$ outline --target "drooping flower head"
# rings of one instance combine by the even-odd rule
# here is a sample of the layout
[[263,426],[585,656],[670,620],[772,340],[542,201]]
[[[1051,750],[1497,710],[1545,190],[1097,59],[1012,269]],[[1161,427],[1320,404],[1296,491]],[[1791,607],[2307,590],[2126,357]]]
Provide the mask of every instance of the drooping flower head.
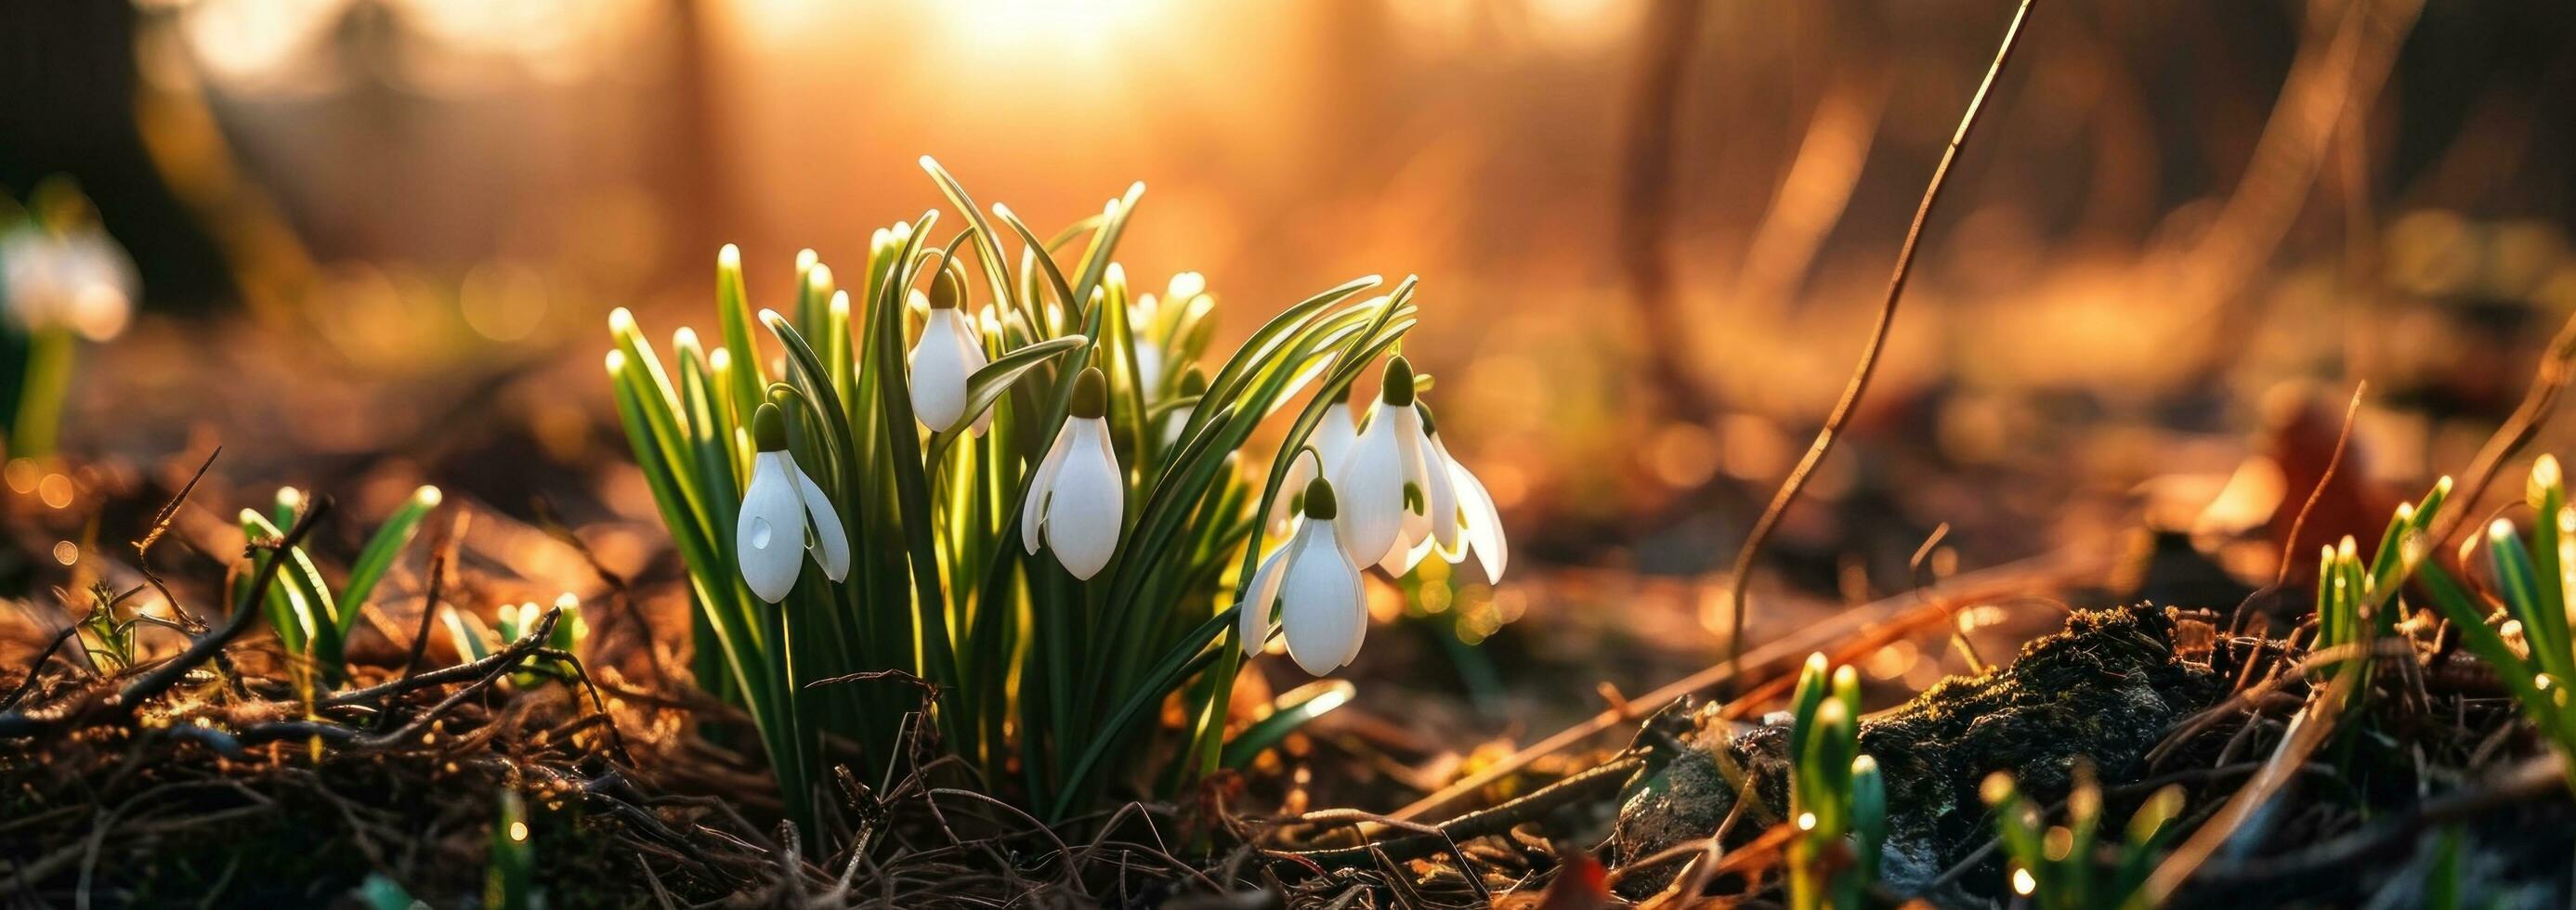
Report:
[[1359,570],[1336,539],[1336,519],[1340,509],[1331,483],[1318,477],[1308,483],[1299,504],[1304,520],[1287,543],[1269,556],[1258,569],[1240,609],[1239,631],[1246,654],[1258,653],[1264,645],[1272,616],[1276,613],[1292,659],[1310,675],[1321,676],[1352,662],[1365,639],[1367,616]]
[[758,450],[736,527],[737,558],[744,582],[764,601],[777,604],[790,593],[800,573],[804,555],[810,551],[829,579],[838,582],[846,576],[851,555],[846,533],[832,505],[819,486],[798,467],[788,451],[783,415],[775,403],[762,403],[755,412],[752,434]]
[[1448,497],[1446,477],[1433,478],[1415,399],[1413,370],[1405,359],[1399,355],[1389,360],[1382,379],[1379,399],[1339,466],[1328,472],[1342,499],[1337,528],[1342,546],[1355,565],[1390,565],[1393,573],[1408,569],[1430,548],[1434,497]]
[[[938,270],[927,296],[928,310],[919,339],[912,351],[909,378],[911,399],[917,420],[933,431],[954,430],[964,416],[968,401],[968,378],[988,363],[978,323],[961,310],[965,292],[953,272],[945,268]],[[980,437],[990,424],[990,411],[977,416],[968,430]]]
[[1120,537],[1125,496],[1124,476],[1112,449],[1106,415],[1108,398],[1105,377],[1096,367],[1086,367],[1076,380],[1065,423],[1037,469],[1022,507],[1021,530],[1025,551],[1034,556],[1042,541],[1054,550],[1059,562],[1076,578],[1088,580],[1098,573],[1114,554]]
[[0,231],[0,305],[13,325],[26,332],[68,328],[93,341],[104,341],[119,335],[130,320],[139,283],[135,265],[122,246],[96,226],[77,225],[57,230],[33,224]]

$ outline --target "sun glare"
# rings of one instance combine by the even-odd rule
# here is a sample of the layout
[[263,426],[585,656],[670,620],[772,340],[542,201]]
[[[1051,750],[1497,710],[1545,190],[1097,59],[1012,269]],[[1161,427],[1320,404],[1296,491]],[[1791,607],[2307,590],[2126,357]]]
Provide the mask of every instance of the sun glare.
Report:
[[1135,40],[1166,14],[1167,0],[965,0],[936,7],[949,38],[970,54],[1015,59],[1036,55],[1052,58],[1099,58],[1107,55],[1122,41]]

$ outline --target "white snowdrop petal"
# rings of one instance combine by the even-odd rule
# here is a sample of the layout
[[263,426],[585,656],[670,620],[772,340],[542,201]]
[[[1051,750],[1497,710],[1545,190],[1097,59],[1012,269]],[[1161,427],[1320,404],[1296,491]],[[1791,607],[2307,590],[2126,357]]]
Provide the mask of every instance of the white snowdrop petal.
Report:
[[918,420],[933,431],[946,431],[955,427],[963,415],[967,399],[966,380],[973,368],[963,357],[963,337],[957,312],[953,309],[934,309],[928,314],[919,340],[912,352],[909,380],[911,402]]
[[1107,445],[1105,422],[1098,418],[1075,421],[1067,453],[1054,478],[1052,494],[1046,507],[1045,536],[1066,569],[1077,578],[1087,580],[1097,574],[1113,556],[1119,539],[1125,493],[1119,469]]
[[1400,578],[1411,571],[1427,556],[1436,550],[1436,539],[1426,534],[1418,539],[1399,539],[1395,544],[1375,565],[1391,577]]
[[1410,407],[1396,408],[1391,416],[1403,475],[1399,538],[1408,550],[1415,542],[1433,535],[1429,496],[1431,488],[1428,448],[1422,433],[1419,412]]
[[1466,471],[1447,450],[1444,442],[1434,435],[1431,439],[1435,462],[1433,470],[1446,484],[1453,504],[1445,523],[1455,530],[1448,539],[1439,541],[1434,551],[1448,562],[1455,564],[1464,559],[1474,540],[1473,507],[1469,501],[1472,493],[1467,487],[1473,478],[1462,478]]
[[1345,663],[1352,653],[1353,642],[1364,633],[1363,610],[1359,577],[1351,563],[1340,557],[1335,542],[1326,536],[1306,537],[1292,551],[1281,584],[1281,614],[1290,656],[1311,675],[1322,676]]
[[1037,553],[1042,536],[1046,504],[1052,494],[1056,475],[1060,470],[1074,427],[1068,422],[1051,445],[1032,478],[1022,507],[1021,532],[1025,553],[1032,555]]
[[1261,563],[1241,604],[1239,628],[1243,651],[1248,656],[1258,654],[1265,644],[1277,603],[1279,588],[1287,558],[1295,548],[1293,539],[1291,545],[1275,551]]
[[1426,517],[1432,537],[1441,549],[1454,549],[1460,545],[1459,500],[1452,474],[1452,460],[1437,434],[1429,434],[1421,446],[1426,475],[1425,494],[1428,507]]
[[984,331],[977,320],[968,318],[961,313],[955,320],[956,330],[954,334],[959,350],[959,355],[968,376],[990,364],[984,348],[985,338]]
[[1326,407],[1317,426],[1308,436],[1305,446],[1314,450],[1312,456],[1301,454],[1292,464],[1292,468],[1272,497],[1269,514],[1274,529],[1285,529],[1298,517],[1293,504],[1311,481],[1319,476],[1330,478],[1355,440],[1357,431],[1347,404],[1336,401]]
[[1336,537],[1353,564],[1375,563],[1396,541],[1401,530],[1404,475],[1402,454],[1393,420],[1373,419],[1351,446],[1338,470],[1328,475],[1337,498]]
[[1316,449],[1326,467],[1336,466],[1356,440],[1358,433],[1356,422],[1347,403],[1335,402],[1328,405],[1318,426],[1309,438],[1309,445]]
[[1406,569],[1405,558],[1410,548],[1407,543],[1399,537],[1386,552],[1371,564],[1392,577],[1400,578]]
[[791,466],[790,471],[794,477],[814,539],[811,548],[826,577],[837,583],[846,577],[850,562],[851,552],[846,532],[836,511],[822,489],[804,472]]
[[[1364,596],[1354,598],[1347,608],[1351,618],[1349,625],[1350,630],[1348,642],[1335,668],[1347,666],[1355,661],[1362,648],[1368,631],[1369,619]],[[1358,590],[1361,583],[1355,570],[1352,575],[1354,590]]]
[[69,314],[71,325],[91,341],[106,341],[121,333],[131,315],[133,298],[139,285],[137,268],[124,249],[102,232],[92,230],[81,233],[75,268],[79,276],[74,283],[73,305]]
[[1504,572],[1508,558],[1507,544],[1498,513],[1489,493],[1479,480],[1462,465],[1452,460],[1450,470],[1454,486],[1458,492],[1465,529],[1462,538],[1467,543],[1451,561],[1456,562],[1471,549],[1484,567],[1488,583],[1498,583]]
[[790,475],[795,470],[784,452],[763,452],[756,457],[752,480],[746,491],[737,525],[736,549],[739,567],[746,583],[759,598],[773,604],[783,600],[792,589],[801,568],[805,545],[804,508]]
[[1138,339],[1134,347],[1138,387],[1143,390],[1145,399],[1149,403],[1160,400],[1162,373],[1162,358],[1159,346],[1150,341]]

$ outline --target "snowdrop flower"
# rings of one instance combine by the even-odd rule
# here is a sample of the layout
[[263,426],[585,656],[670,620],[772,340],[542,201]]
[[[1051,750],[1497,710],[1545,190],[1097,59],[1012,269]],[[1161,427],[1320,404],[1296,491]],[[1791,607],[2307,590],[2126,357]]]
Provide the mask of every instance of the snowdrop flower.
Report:
[[1207,293],[1207,283],[1203,274],[1195,271],[1175,272],[1168,280],[1164,299],[1168,304],[1178,305],[1188,303]]
[[1292,659],[1310,675],[1321,676],[1350,663],[1359,651],[1366,633],[1366,610],[1359,570],[1336,539],[1337,502],[1331,484],[1320,478],[1308,482],[1300,505],[1305,520],[1286,544],[1270,555],[1258,569],[1241,609],[1239,632],[1247,655],[1257,653],[1265,643],[1270,620],[1275,608]]
[[1021,532],[1026,553],[1037,554],[1041,538],[1054,549],[1059,562],[1078,579],[1089,580],[1107,564],[1119,541],[1125,492],[1124,477],[1112,449],[1106,419],[1107,392],[1103,375],[1097,368],[1085,368],[1077,379],[1066,422],[1037,469],[1023,505]]
[[1160,346],[1149,339],[1138,338],[1133,341],[1138,384],[1149,404],[1159,399],[1163,371],[1162,352]]
[[1359,433],[1348,402],[1353,389],[1346,385],[1341,391],[1341,399],[1328,405],[1307,441],[1315,456],[1297,458],[1275,494],[1269,511],[1273,530],[1283,532],[1299,514],[1297,498],[1305,489],[1308,483],[1337,466],[1356,440]]
[[1436,479],[1429,468],[1428,449],[1415,403],[1413,372],[1408,362],[1400,356],[1391,359],[1383,374],[1379,403],[1338,465],[1327,469],[1333,486],[1343,499],[1337,520],[1338,539],[1354,564],[1389,566],[1392,573],[1410,569],[1429,548],[1436,532],[1430,517],[1435,507],[1455,508],[1445,473]]
[[[1214,302],[1206,296],[1204,277],[1195,272],[1179,272],[1171,278],[1162,298],[1150,292],[1139,294],[1128,310],[1140,388],[1148,404],[1163,400],[1164,379],[1173,364],[1165,364],[1165,345],[1174,343],[1171,332],[1176,320],[1204,313]],[[1113,281],[1124,283],[1123,268],[1112,262]]]
[[[911,401],[918,421],[933,431],[955,430],[968,404],[968,378],[987,363],[978,323],[962,314],[959,305],[964,295],[952,272],[942,268],[934,280],[928,298],[928,312],[919,339],[911,353],[909,381]],[[980,437],[990,425],[989,409],[974,420],[968,431]]]
[[1438,553],[1449,563],[1461,563],[1471,551],[1479,558],[1488,584],[1499,582],[1508,560],[1508,550],[1497,510],[1487,489],[1466,467],[1451,456],[1439,434],[1430,409],[1425,404],[1419,408],[1430,451],[1431,471],[1445,475],[1455,500],[1455,515],[1445,518],[1435,508],[1434,517]]
[[783,600],[798,581],[804,554],[810,551],[829,579],[836,582],[846,577],[851,553],[843,525],[821,488],[798,467],[787,449],[783,415],[775,404],[763,403],[754,414],[754,439],[759,449],[737,523],[736,544],[740,571],[749,588],[764,601],[775,604]]
[[27,332],[67,327],[94,341],[104,341],[121,333],[130,318],[139,284],[135,265],[122,247],[96,227],[79,227],[62,233],[31,226],[0,232],[0,299],[11,322]]

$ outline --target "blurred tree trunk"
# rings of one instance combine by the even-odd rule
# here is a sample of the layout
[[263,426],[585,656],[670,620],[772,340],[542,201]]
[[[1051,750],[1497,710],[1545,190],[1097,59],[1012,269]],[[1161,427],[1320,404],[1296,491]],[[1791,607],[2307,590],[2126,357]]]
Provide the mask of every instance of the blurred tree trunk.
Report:
[[670,257],[676,280],[689,281],[703,277],[718,248],[749,228],[736,220],[739,208],[730,204],[732,195],[724,184],[720,139],[723,128],[713,65],[715,36],[708,26],[709,9],[706,0],[671,0],[672,53],[670,73],[675,117],[658,118],[665,128],[661,144],[669,153],[662,190],[675,220],[679,256]]
[[1640,29],[1639,71],[1631,105],[1625,165],[1622,172],[1618,224],[1622,262],[1642,329],[1640,347],[1647,359],[1645,369],[1667,417],[1698,423],[1714,420],[1720,405],[1687,366],[1693,338],[1675,300],[1673,271],[1667,249],[1671,229],[1677,121],[1700,24],[1702,0],[1655,0]]

